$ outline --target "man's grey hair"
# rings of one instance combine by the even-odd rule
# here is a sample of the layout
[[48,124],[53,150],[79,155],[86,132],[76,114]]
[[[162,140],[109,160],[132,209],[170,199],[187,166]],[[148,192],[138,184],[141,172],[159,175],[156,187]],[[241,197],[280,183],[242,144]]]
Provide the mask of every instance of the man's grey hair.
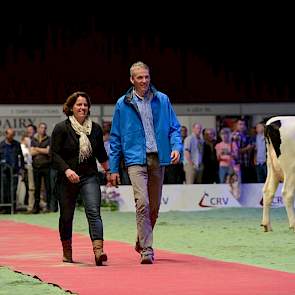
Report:
[[143,68],[149,71],[149,67],[144,63],[140,61],[137,62],[132,64],[132,66],[130,68],[130,75],[132,78],[134,71],[134,69],[137,68]]

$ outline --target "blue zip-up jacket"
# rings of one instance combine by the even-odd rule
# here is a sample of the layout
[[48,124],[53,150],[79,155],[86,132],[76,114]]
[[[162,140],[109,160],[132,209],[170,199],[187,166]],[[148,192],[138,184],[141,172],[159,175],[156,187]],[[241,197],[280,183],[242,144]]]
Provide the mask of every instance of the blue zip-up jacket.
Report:
[[[144,129],[138,108],[132,93],[133,88],[130,88],[125,95],[118,99],[116,104],[112,122],[112,126],[110,136],[110,167],[111,173],[118,173],[121,158],[123,157],[126,166],[137,165],[146,165],[146,142]],[[182,141],[180,131],[180,125],[170,102],[168,96],[158,91],[151,85],[153,97],[151,101],[151,106],[153,117],[153,121],[160,165],[164,166],[169,165],[171,161],[170,156],[172,150],[176,150],[182,155]]]

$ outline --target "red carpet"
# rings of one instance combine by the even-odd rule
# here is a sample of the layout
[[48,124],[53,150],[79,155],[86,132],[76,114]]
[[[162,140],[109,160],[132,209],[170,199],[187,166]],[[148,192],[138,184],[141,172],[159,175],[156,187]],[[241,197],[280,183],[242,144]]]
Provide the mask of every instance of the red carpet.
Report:
[[166,251],[156,250],[156,263],[152,265],[140,265],[138,255],[130,244],[106,240],[105,247],[109,257],[108,265],[104,267],[95,267],[90,239],[86,236],[78,234],[74,235],[73,242],[75,264],[66,264],[61,262],[61,250],[57,231],[37,226],[7,221],[0,221],[0,265],[9,267],[20,272],[36,276],[45,282],[54,283],[67,290],[81,294],[99,294],[118,295],[122,294],[135,295],[189,295],[207,294],[270,295],[286,295],[295,294],[295,274],[248,266],[242,264],[221,262],[193,256],[177,254]]

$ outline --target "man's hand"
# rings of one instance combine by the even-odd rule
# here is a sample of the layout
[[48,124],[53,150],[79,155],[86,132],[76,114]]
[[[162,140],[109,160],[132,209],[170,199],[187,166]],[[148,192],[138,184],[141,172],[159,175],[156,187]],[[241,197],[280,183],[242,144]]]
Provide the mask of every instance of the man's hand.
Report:
[[111,184],[116,187],[117,187],[118,184],[121,184],[120,180],[120,176],[119,173],[112,173],[110,178],[111,180]]
[[112,186],[111,174],[108,170],[105,174],[105,177],[107,181],[106,186],[108,187]]
[[171,152],[171,163],[173,164],[177,164],[179,161],[180,157],[180,153],[176,150],[175,150]]
[[65,172],[66,176],[72,184],[73,183],[78,183],[80,180],[79,176],[75,173],[76,172],[70,169],[67,169]]

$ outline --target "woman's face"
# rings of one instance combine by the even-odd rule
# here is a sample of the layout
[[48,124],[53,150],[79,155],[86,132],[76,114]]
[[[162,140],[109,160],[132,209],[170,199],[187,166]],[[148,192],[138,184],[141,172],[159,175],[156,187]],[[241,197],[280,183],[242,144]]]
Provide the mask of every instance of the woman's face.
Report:
[[80,124],[83,123],[88,115],[89,109],[88,103],[86,98],[81,96],[79,96],[76,101],[74,105],[73,106],[73,114],[76,119]]
[[227,132],[221,132],[220,136],[221,136],[222,141],[227,142],[228,142],[230,138],[230,134]]

